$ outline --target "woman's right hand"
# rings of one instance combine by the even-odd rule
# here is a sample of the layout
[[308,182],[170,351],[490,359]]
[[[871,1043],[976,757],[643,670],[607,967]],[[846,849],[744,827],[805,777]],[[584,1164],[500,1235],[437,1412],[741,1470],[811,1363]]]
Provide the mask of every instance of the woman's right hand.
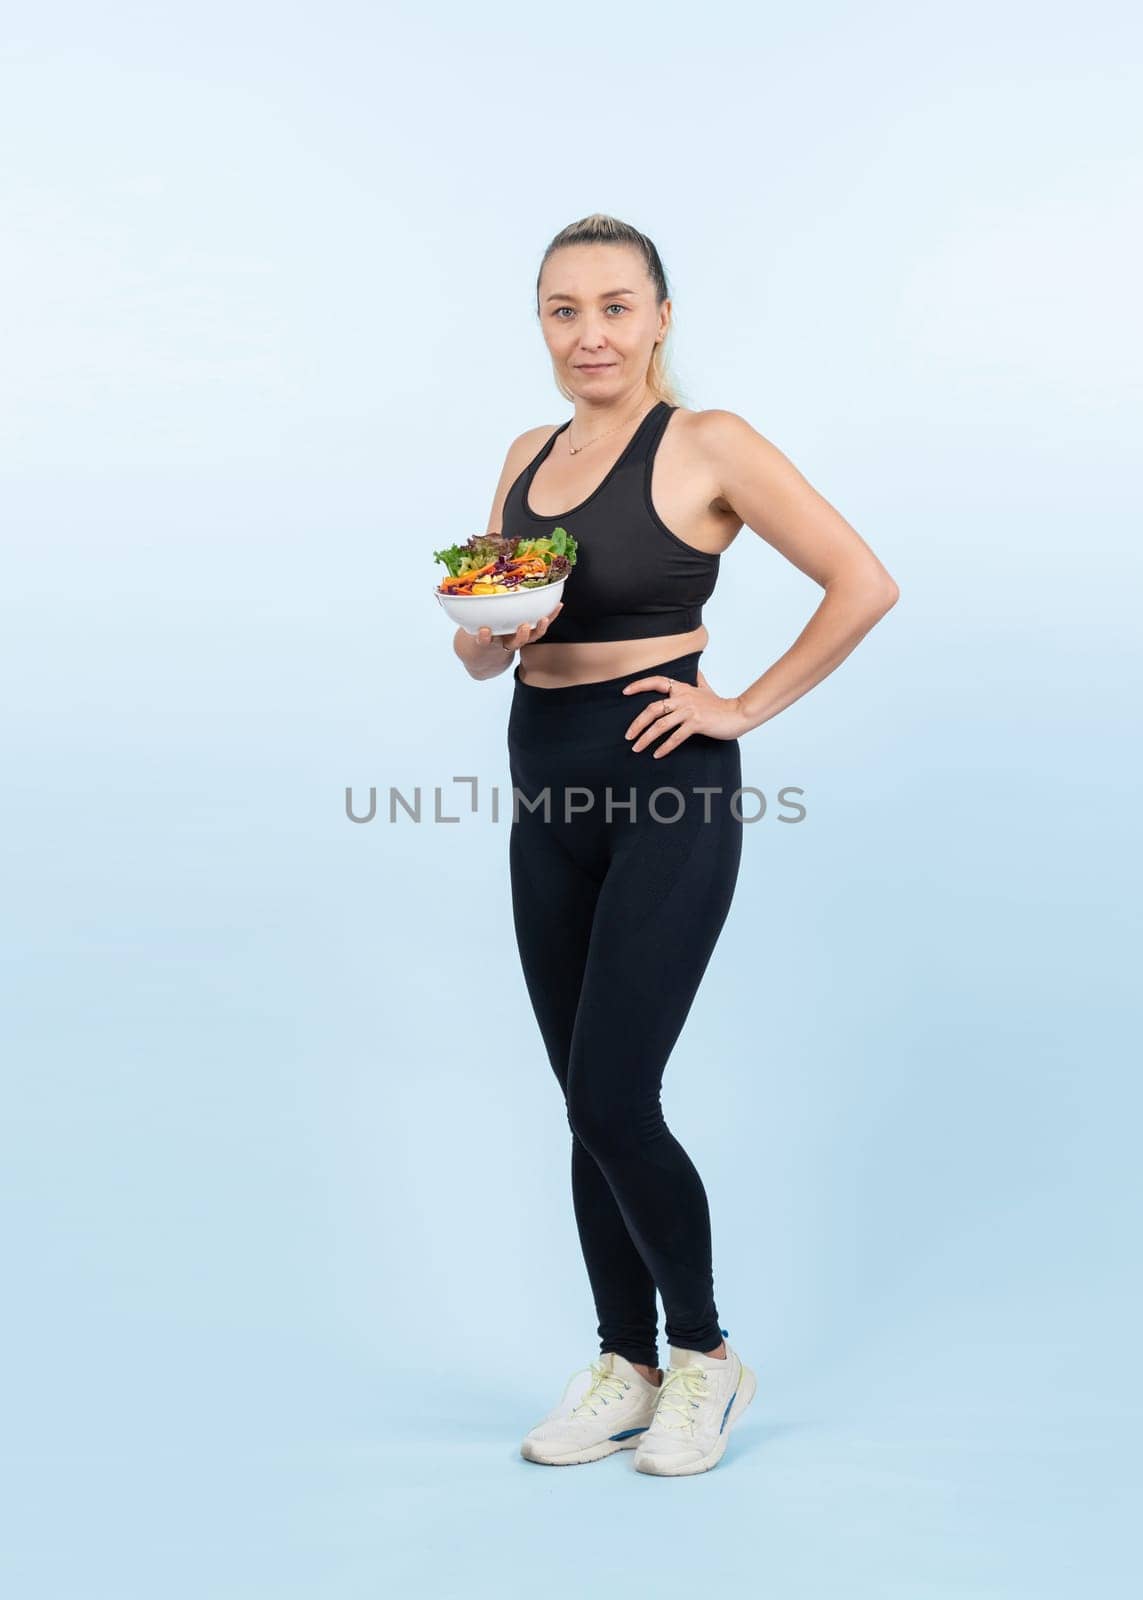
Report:
[[553,610],[534,624],[521,623],[513,634],[493,634],[489,627],[481,627],[474,637],[478,643],[487,647],[493,645],[504,652],[509,653],[541,638],[550,624],[564,607],[562,599]]

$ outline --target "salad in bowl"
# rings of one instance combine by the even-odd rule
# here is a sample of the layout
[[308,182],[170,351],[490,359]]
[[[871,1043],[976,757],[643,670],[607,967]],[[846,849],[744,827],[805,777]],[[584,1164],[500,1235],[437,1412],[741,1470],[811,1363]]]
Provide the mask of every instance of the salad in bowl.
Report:
[[576,540],[565,528],[557,526],[550,536],[520,539],[492,534],[475,535],[465,543],[434,552],[434,559],[443,563],[448,572],[433,592],[448,617],[472,635],[487,626],[495,634],[514,633],[521,623],[536,623],[551,612],[562,597],[564,583],[576,561]]

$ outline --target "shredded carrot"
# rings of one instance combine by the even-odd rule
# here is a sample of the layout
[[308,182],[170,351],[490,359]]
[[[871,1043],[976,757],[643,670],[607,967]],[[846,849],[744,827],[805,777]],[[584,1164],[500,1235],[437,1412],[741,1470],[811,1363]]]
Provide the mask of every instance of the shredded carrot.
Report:
[[478,568],[471,569],[461,574],[446,576],[441,585],[441,589],[450,589],[460,586],[466,586],[472,583],[475,579],[492,570],[496,563],[490,562]]

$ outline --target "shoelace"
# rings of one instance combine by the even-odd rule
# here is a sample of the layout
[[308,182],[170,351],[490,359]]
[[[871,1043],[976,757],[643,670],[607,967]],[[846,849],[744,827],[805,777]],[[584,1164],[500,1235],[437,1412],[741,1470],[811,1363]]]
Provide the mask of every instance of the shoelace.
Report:
[[698,1403],[698,1397],[708,1394],[706,1370],[697,1366],[686,1365],[681,1367],[669,1367],[664,1376],[654,1416],[654,1426],[658,1429],[694,1428],[693,1410]]
[[[588,1409],[594,1414],[596,1409],[595,1402],[601,1400],[606,1404],[612,1399],[618,1399],[628,1385],[626,1380],[620,1376],[607,1370],[599,1360],[591,1362],[590,1368],[579,1368],[568,1377],[567,1384],[580,1372],[590,1370],[592,1374],[592,1379],[585,1393],[573,1407],[569,1415],[585,1414]],[[615,1386],[610,1394],[606,1392],[609,1385]]]

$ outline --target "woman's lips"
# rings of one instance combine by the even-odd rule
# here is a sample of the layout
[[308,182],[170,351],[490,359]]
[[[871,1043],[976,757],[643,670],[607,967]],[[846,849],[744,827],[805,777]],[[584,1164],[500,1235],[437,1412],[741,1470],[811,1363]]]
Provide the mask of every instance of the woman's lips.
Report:
[[615,363],[600,363],[596,364],[580,364],[579,370],[593,371],[609,369]]

